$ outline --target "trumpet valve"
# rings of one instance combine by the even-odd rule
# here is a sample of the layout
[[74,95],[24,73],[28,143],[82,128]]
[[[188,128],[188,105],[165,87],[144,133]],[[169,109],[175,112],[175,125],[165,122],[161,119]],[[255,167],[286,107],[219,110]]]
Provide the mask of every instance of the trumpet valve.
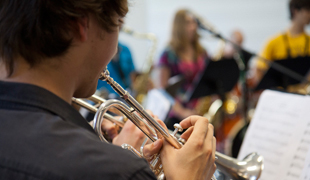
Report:
[[175,135],[179,132],[182,132],[183,130],[182,126],[180,124],[176,123],[175,125],[174,123],[174,127],[175,129],[172,134],[175,138],[177,136]]

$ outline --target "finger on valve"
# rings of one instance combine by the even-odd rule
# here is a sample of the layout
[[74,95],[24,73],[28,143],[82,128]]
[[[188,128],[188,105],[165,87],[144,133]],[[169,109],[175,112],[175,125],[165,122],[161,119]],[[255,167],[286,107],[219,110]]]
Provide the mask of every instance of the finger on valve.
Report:
[[[208,129],[209,124],[208,120],[206,118],[199,116],[191,116],[181,121],[180,125],[184,128],[186,128],[193,127],[187,141],[189,141],[185,144],[190,143],[204,142],[206,138],[209,127]],[[213,142],[209,140],[211,139],[207,139],[211,142]],[[189,140],[192,139],[192,141]],[[213,129],[212,132],[213,134]]]
[[164,141],[163,146],[161,153],[161,158],[163,165],[164,171],[167,178],[178,179],[204,179],[206,178],[211,179],[215,170],[214,157],[215,149],[215,145],[213,135],[213,126],[209,124],[207,119],[199,116],[190,116],[179,124],[184,128],[190,128],[185,136],[189,139],[181,149],[177,149],[173,148],[170,144]]

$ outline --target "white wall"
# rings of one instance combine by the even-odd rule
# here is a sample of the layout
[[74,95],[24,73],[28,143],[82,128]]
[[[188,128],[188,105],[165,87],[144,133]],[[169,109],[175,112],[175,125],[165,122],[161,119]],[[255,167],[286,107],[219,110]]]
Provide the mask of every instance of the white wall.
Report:
[[[147,27],[148,22],[147,17],[147,2],[144,0],[129,0],[129,11],[125,19],[125,26],[129,27],[133,30],[137,32],[145,33],[148,32]],[[134,61],[135,65],[138,70],[142,70],[148,52],[148,48],[147,48],[149,43],[147,40],[135,38],[125,33],[120,33],[119,40],[121,42],[128,46],[131,51]]]
[[[188,8],[205,18],[208,21],[225,37],[229,37],[230,32],[236,28],[240,29],[244,34],[245,38],[244,47],[249,50],[256,53],[260,51],[267,39],[277,33],[285,30],[289,24],[288,0],[130,0],[131,4],[130,11],[126,20],[126,25],[139,32],[151,32],[156,34],[158,38],[158,46],[155,60],[157,60],[161,52],[164,48],[169,39],[171,29],[172,19],[176,11],[180,8]],[[137,69],[142,70],[145,66],[144,62],[150,46],[149,41],[133,38],[127,35],[121,34],[120,41],[124,42],[128,45],[132,51]],[[218,40],[210,38],[203,38],[202,42],[204,46],[211,54],[216,51],[218,44]],[[208,36],[208,33],[202,33],[203,37]]]

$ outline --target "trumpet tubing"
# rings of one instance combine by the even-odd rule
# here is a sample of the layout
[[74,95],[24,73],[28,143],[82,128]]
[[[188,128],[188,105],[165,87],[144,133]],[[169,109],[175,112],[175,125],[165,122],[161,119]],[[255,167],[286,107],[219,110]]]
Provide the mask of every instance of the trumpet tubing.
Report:
[[[95,113],[98,112],[98,108],[97,107],[99,106],[106,101],[106,100],[96,95],[93,95],[89,98],[88,99],[90,100],[97,103],[98,104],[92,105],[81,99],[75,98],[73,96],[72,101],[72,102],[80,106],[85,108],[91,112]],[[104,116],[104,118],[114,123],[120,127],[123,127],[126,120],[124,118],[118,119],[107,113],[105,113]]]

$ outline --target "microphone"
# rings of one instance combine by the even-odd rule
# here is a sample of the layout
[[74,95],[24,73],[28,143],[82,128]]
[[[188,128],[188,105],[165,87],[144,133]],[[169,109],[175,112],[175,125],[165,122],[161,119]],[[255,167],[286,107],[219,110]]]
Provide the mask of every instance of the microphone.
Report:
[[218,38],[223,39],[221,35],[216,31],[214,27],[210,25],[210,24],[199,17],[196,17],[197,24],[200,29],[207,31],[214,35],[214,36]]
[[207,31],[214,35],[214,36],[218,38],[223,39],[222,37],[216,29],[208,22],[204,19],[198,15],[193,13],[194,12],[189,12],[194,18],[196,21],[199,28],[203,30]]

